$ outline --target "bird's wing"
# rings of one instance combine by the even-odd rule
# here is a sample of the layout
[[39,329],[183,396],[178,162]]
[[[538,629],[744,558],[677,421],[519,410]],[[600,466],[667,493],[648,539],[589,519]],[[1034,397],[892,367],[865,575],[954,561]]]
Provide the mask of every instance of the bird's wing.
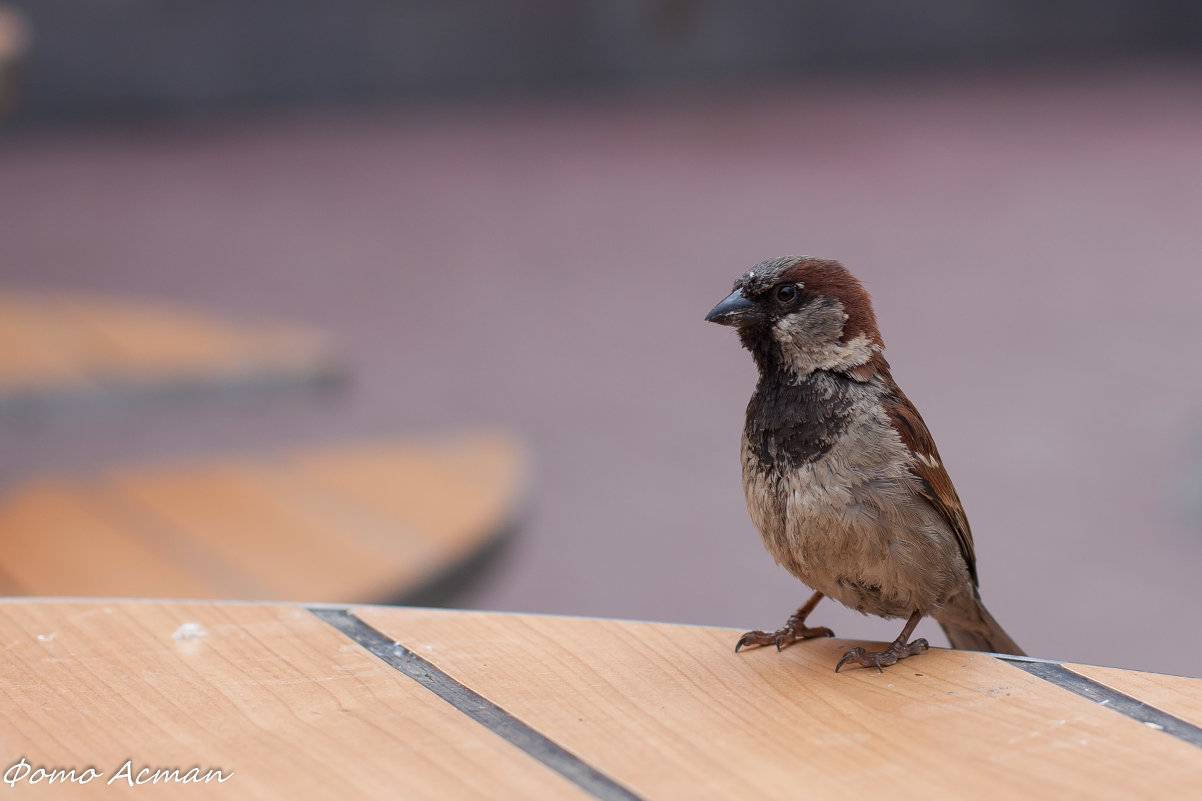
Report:
[[954,534],[974,584],[978,583],[972,534],[960,500],[938,453],[934,440],[920,414],[903,392],[893,384],[892,390],[883,400],[885,410],[902,441],[914,455],[911,470],[920,480],[920,492],[946,522]]

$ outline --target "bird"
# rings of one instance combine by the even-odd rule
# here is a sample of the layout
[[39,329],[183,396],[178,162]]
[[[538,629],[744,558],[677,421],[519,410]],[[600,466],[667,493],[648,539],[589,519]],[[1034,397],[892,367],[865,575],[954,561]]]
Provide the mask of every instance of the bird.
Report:
[[849,663],[881,669],[929,648],[926,639],[909,640],[921,618],[931,616],[941,625],[953,648],[1019,655],[1023,652],[995,620],[981,601],[972,533],[962,505],[925,421],[892,377],[869,293],[839,261],[805,256],[786,256],[761,262],[734,281],[733,291],[707,314],[704,320],[733,328],[755,361],[759,378],[747,407],[741,443],[742,481],[749,515],[773,559],[814,592],[777,632],[748,631],[735,647],[776,645],[779,650],[797,641],[834,634],[829,628],[808,626],[807,618],[825,596],[863,613],[906,621],[899,637],[880,652],[853,647],[836,663],[836,672]]

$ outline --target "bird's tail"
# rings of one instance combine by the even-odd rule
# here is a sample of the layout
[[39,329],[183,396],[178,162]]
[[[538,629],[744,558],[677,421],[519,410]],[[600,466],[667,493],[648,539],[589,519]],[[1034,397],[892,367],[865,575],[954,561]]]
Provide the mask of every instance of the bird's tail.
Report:
[[1023,656],[1024,652],[996,621],[984,606],[975,587],[970,586],[953,598],[939,610],[932,615],[940,624],[954,649],[981,651]]

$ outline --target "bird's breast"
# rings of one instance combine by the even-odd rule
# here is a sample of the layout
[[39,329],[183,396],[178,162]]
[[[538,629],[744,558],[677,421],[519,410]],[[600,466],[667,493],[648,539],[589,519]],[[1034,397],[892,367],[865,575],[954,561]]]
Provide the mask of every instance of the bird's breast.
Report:
[[914,541],[927,538],[933,522],[924,516],[925,505],[915,504],[915,478],[908,468],[908,453],[890,425],[873,387],[848,381],[844,384],[818,380],[804,393],[778,392],[775,398],[754,399],[749,408],[742,449],[743,481],[749,513],[774,559],[808,585],[855,608],[880,614],[902,614],[904,605],[914,603],[909,579]]
[[744,437],[745,447],[750,448],[760,463],[774,466],[781,470],[790,470],[822,459],[847,432],[858,411],[856,407],[866,400],[864,387],[841,375],[822,371],[817,371],[795,380],[762,380],[747,407]]

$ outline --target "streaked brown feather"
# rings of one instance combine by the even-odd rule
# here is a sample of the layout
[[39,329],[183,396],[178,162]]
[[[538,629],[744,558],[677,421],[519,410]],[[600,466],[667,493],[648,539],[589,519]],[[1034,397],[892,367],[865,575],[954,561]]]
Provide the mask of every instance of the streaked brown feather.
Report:
[[874,365],[891,390],[882,400],[886,413],[902,441],[917,457],[909,468],[921,481],[921,493],[947,523],[954,534],[975,587],[978,583],[973,541],[970,527],[959,497],[942,461],[933,438],[919,412],[892,379],[886,362],[882,358]]

